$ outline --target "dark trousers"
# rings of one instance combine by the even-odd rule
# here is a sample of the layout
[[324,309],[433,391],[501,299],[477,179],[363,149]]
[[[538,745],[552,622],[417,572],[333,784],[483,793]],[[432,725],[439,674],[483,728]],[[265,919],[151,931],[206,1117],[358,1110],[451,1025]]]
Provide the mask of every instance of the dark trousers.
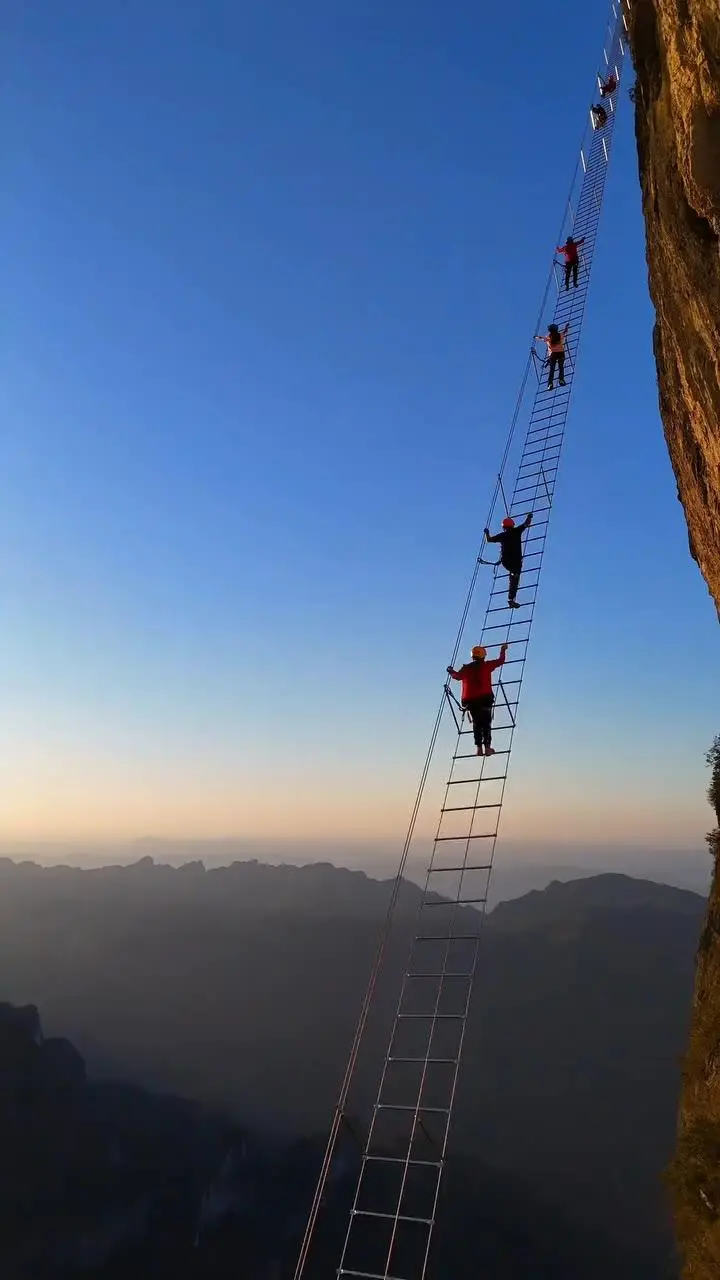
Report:
[[511,565],[504,565],[509,575],[508,590],[508,601],[514,601],[517,595],[522,567],[522,562]]
[[494,695],[490,694],[467,700],[461,705],[469,712],[472,719],[475,744],[478,749],[491,746],[491,733],[492,711],[494,700]]
[[556,364],[559,371],[559,382],[564,384],[564,376],[565,352],[551,352],[549,359],[548,388],[552,390],[554,383],[554,376]]
[[578,279],[579,261],[575,260],[574,262],[566,262],[565,267],[565,290],[569,290],[571,275],[572,275],[574,288],[578,288]]

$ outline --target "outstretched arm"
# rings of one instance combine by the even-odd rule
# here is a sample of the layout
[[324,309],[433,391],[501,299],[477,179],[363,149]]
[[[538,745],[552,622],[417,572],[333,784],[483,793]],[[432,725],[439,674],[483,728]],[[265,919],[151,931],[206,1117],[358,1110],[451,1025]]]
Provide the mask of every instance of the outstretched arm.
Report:
[[446,668],[448,674],[454,679],[457,680],[461,679],[461,673],[450,666]]
[[570,322],[568,320],[565,327],[562,332],[563,332],[563,336],[566,336],[568,332],[570,326]]
[[491,661],[487,664],[490,670],[493,670],[502,665],[503,665],[506,659],[506,653],[508,646],[508,642],[501,644],[500,654],[498,658]]
[[492,535],[488,529],[486,528],[484,532],[487,543],[496,543],[501,541],[502,534]]
[[533,513],[531,512],[527,515],[525,520],[520,527],[521,531],[525,530],[531,525],[533,517]]

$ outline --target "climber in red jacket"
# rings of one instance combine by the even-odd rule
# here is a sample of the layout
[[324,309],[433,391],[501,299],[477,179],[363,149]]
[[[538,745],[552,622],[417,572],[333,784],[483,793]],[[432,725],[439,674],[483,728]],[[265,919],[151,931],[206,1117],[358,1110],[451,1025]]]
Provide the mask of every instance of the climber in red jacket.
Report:
[[501,645],[499,658],[487,661],[487,651],[483,645],[474,646],[471,651],[472,663],[463,665],[458,671],[448,666],[447,672],[454,679],[462,682],[461,698],[462,706],[470,715],[473,725],[473,731],[477,756],[490,756],[495,754],[491,741],[492,708],[494,701],[492,686],[492,672],[504,663],[508,644]]
[[584,237],[576,241],[569,235],[566,242],[563,246],[558,246],[556,251],[563,254],[565,259],[565,291],[569,289],[571,274],[572,274],[574,287],[578,288],[578,276],[579,260],[578,249],[585,241]]
[[600,96],[603,97],[612,95],[617,88],[618,81],[615,75],[611,73],[607,80],[600,85]]

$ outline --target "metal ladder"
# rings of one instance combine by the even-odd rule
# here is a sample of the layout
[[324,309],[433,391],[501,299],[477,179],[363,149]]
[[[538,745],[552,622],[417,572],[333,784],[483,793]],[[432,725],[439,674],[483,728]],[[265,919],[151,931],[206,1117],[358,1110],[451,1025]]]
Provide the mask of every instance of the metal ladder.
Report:
[[[543,360],[535,355],[530,362],[537,379],[514,486],[507,503],[501,474],[497,481],[505,512],[517,520],[533,510],[535,518],[524,539],[524,565],[518,594],[520,608],[512,611],[503,599],[508,594],[504,571],[496,567],[481,633],[481,642],[490,650],[502,642],[510,642],[509,657],[497,673],[493,739],[497,754],[477,757],[467,717],[447,685],[444,696],[456,720],[457,738],[431,854],[414,937],[364,1149],[337,1274],[359,1280],[425,1280],[532,623],[580,342],[585,307],[615,123],[619,87],[607,103],[608,119],[584,144],[564,216],[562,234],[583,238],[578,287],[565,291],[563,274],[553,265],[555,298],[553,321],[562,329],[570,321],[566,357],[566,386],[547,389]],[[611,0],[611,14],[602,53],[607,72],[615,71],[619,86],[626,48],[627,23],[619,0]],[[314,1205],[320,1204],[343,1106],[337,1113]],[[294,1280],[304,1275],[316,1218],[312,1214]]]

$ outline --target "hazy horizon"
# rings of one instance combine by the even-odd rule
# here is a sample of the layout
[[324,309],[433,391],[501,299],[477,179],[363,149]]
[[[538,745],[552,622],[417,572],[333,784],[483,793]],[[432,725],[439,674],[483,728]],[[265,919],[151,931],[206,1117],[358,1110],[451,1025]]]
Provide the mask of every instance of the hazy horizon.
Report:
[[[0,840],[0,856],[17,861],[33,861],[47,866],[66,865],[87,868],[130,864],[150,855],[156,863],[175,865],[202,860],[207,869],[253,859],[271,866],[329,863],[383,880],[396,877],[400,842],[280,841],[233,838],[222,840],[172,840],[156,837],[140,837],[133,841],[79,842],[24,842]],[[499,839],[491,885],[491,903],[543,887],[555,878],[572,880],[613,871],[707,894],[711,872],[711,861],[705,848],[652,848],[636,845],[518,844],[510,840]],[[406,868],[406,878],[422,885],[431,842],[419,842]]]

